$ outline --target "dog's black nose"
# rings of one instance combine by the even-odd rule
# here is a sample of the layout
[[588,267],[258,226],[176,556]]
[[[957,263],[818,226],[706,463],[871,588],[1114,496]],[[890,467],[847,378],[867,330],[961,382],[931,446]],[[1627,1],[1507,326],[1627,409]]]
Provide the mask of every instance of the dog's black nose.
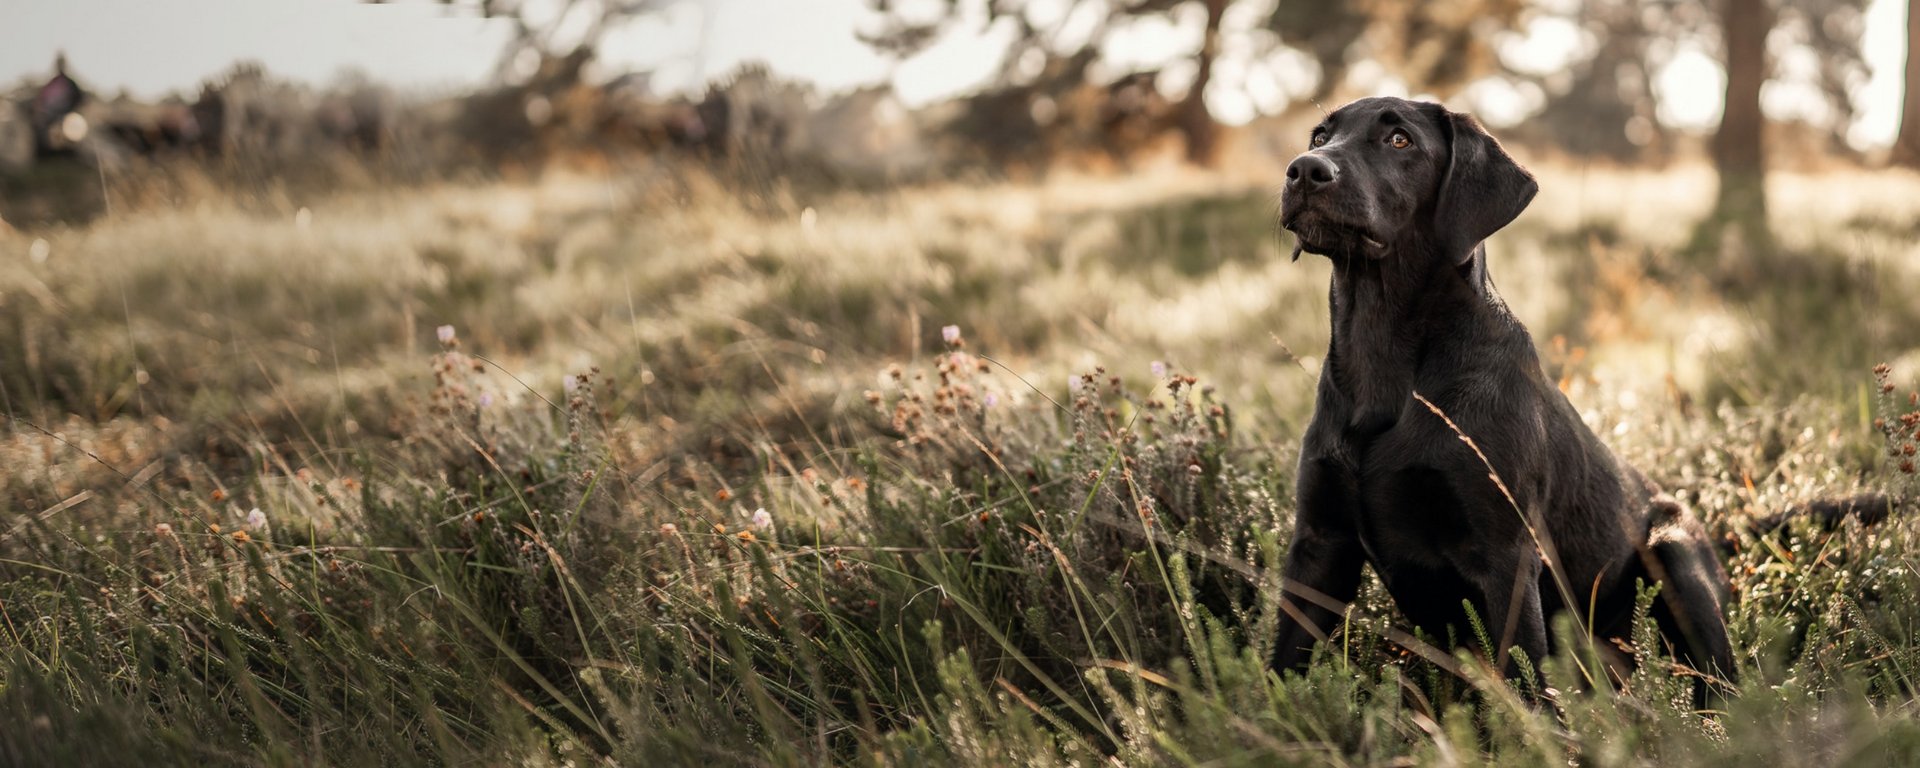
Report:
[[1297,157],[1289,166],[1286,173],[1287,185],[1304,189],[1311,190],[1331,185],[1337,180],[1339,173],[1337,165],[1325,156],[1309,153]]

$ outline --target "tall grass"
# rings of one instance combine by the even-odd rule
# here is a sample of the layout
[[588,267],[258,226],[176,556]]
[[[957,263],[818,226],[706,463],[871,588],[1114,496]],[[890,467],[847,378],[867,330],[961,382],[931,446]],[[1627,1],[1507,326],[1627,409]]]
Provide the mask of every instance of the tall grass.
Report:
[[1564,655],[1528,663],[1552,704],[1534,707],[1482,660],[1411,638],[1374,581],[1306,676],[1275,676],[1267,665],[1292,510],[1292,465],[1325,336],[1324,264],[1284,261],[1260,185],[1188,178],[734,200],[717,190],[606,177],[240,207],[124,214],[82,229],[0,236],[0,254],[25,254],[40,237],[51,257],[0,269],[0,374],[9,422],[0,451],[0,762],[12,764],[1355,764],[1907,764],[1920,757],[1914,706],[1920,651],[1912,520],[1753,534],[1746,521],[1803,499],[1862,488],[1914,494],[1902,468],[1916,369],[1904,248],[1866,219],[1812,219],[1820,234],[1785,233],[1796,281],[1727,279],[1666,258],[1672,220],[1627,235],[1625,209],[1523,223],[1497,243],[1495,276],[1542,338],[1553,371],[1607,441],[1701,513],[1726,546],[1740,599],[1729,617],[1745,681],[1722,714],[1702,716],[1646,621],[1624,650],[1642,663],[1619,681],[1562,625]]

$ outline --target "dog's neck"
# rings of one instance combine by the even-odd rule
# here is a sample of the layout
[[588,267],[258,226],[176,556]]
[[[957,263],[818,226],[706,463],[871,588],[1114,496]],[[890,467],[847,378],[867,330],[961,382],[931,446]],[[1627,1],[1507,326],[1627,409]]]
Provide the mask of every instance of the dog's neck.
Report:
[[1346,427],[1355,436],[1370,437],[1393,427],[1410,398],[1422,356],[1436,338],[1468,332],[1482,318],[1506,312],[1486,271],[1484,247],[1477,245],[1465,259],[1417,251],[1418,245],[1396,246],[1381,258],[1353,257],[1335,258],[1329,297],[1332,329],[1324,379],[1351,405]]

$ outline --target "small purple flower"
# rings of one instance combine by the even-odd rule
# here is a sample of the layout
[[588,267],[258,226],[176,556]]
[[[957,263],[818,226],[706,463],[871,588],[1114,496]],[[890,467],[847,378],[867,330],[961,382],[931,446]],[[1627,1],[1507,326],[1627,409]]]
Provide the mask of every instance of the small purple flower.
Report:
[[451,344],[456,338],[456,331],[454,325],[440,325],[436,331],[437,337],[440,343],[445,344]]
[[1070,393],[1076,394],[1080,392],[1083,382],[1082,375],[1075,374],[1068,377],[1068,389]]
[[771,514],[763,508],[757,508],[752,515],[751,521],[754,528],[764,530],[769,528],[773,525],[773,520]]
[[984,395],[983,402],[983,406],[989,409],[993,408],[998,404],[999,400],[997,393],[988,392]]
[[267,523],[267,516],[257,507],[250,510],[245,518],[249,529],[258,530],[265,527]]
[[489,407],[493,401],[493,397],[491,393],[483,392],[477,397],[477,406],[483,409]]
[[1150,368],[1153,376],[1158,379],[1163,379],[1167,377],[1169,368],[1165,362],[1156,360],[1151,363]]
[[949,344],[953,344],[959,341],[961,337],[961,331],[959,325],[945,325],[941,331],[942,337],[945,343]]
[[578,376],[568,375],[563,377],[562,383],[564,392],[570,394],[578,388],[579,382]]

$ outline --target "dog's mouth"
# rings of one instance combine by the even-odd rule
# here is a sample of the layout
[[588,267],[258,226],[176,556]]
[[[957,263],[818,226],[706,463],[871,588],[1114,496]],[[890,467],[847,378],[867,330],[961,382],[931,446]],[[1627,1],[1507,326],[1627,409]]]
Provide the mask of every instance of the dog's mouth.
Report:
[[1328,256],[1362,255],[1378,258],[1384,255],[1387,247],[1368,227],[1348,222],[1331,220],[1319,211],[1306,210],[1292,212],[1282,218],[1282,227],[1296,235],[1292,259],[1297,261],[1302,252]]

